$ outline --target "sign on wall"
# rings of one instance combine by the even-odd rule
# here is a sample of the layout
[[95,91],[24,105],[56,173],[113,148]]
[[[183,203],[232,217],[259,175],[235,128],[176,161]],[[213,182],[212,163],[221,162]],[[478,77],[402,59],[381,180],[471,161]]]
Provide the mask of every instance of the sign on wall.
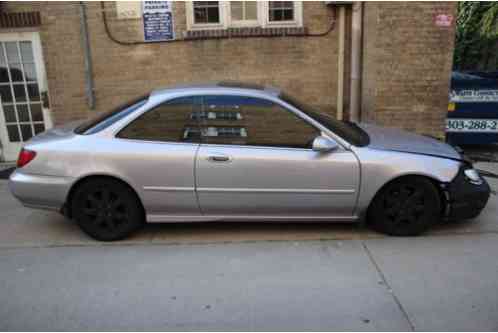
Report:
[[174,39],[174,37],[172,7],[172,1],[143,1],[143,11],[144,33],[145,41],[151,42],[160,41],[165,41]]
[[486,89],[480,90],[452,90],[450,93],[450,102],[458,103],[473,102],[498,102],[498,90]]

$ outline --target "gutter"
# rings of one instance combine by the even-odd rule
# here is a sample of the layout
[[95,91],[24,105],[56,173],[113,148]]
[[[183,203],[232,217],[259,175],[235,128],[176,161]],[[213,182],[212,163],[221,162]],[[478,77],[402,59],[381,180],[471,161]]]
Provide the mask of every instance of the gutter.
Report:
[[362,47],[363,3],[361,2],[354,2],[352,8],[352,30],[351,63],[351,74],[350,105],[350,121],[357,122],[361,121],[361,112],[360,108],[361,102],[361,63]]
[[337,120],[343,120],[344,108],[344,78],[345,48],[346,32],[345,34],[346,13],[346,9],[344,5],[339,6],[338,25],[338,39],[339,37],[338,46],[338,59],[337,94]]
[[95,96],[94,89],[93,68],[91,54],[88,32],[87,20],[86,9],[86,5],[81,1],[79,2],[80,12],[80,23],[81,33],[80,35],[82,48],[84,53],[85,75],[85,83],[86,81],[85,89],[87,98],[87,102],[90,109],[95,109]]

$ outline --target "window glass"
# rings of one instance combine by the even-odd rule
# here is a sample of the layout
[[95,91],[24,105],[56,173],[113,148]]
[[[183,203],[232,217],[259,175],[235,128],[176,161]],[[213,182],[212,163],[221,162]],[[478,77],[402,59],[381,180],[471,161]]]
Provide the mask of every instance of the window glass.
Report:
[[199,129],[197,125],[197,120],[191,115],[196,111],[195,108],[194,98],[190,97],[185,97],[172,100],[159,105],[148,111],[132,122],[119,133],[117,137],[138,140],[173,142],[198,142],[200,137]]
[[115,108],[108,112],[99,115],[85,122],[76,128],[74,131],[77,134],[87,135],[96,133],[108,127],[116,122],[121,119],[122,119],[143,105],[147,102],[149,96],[142,96]]
[[277,21],[275,22],[282,21],[290,21],[294,20],[294,6],[293,1],[270,1],[268,5],[269,5],[269,21],[272,22]]
[[237,21],[253,21],[257,20],[257,1],[230,1],[231,11],[231,16],[232,20]]
[[357,125],[351,122],[343,121],[339,121],[326,114],[320,113],[310,106],[287,94],[282,93],[279,97],[284,101],[298,109],[345,140],[354,145],[359,146],[365,146],[369,144],[370,140],[369,135]]
[[220,23],[220,19],[219,2],[217,1],[193,1],[194,20],[194,24],[198,24]]
[[301,148],[311,148],[314,138],[321,134],[318,130],[291,112],[270,101],[256,98],[239,96],[204,96],[203,101],[203,116],[196,117],[200,123],[200,134],[203,138],[203,142],[215,144],[244,145]]
[[32,43],[31,41],[15,41],[11,42],[0,42],[0,93],[1,101],[9,128],[9,138],[18,142],[29,140],[36,132],[44,122],[43,113],[41,110],[40,95],[37,79]]

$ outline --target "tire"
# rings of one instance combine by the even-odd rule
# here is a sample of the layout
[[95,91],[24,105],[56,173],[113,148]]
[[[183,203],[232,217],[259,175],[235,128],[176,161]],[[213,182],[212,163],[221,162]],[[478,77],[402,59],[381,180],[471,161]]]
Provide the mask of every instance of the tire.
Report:
[[414,236],[422,234],[439,221],[441,216],[441,201],[438,191],[429,179],[413,176],[399,179],[392,182],[387,185],[376,195],[368,212],[368,219],[373,228],[378,231],[393,236]]
[[134,191],[126,185],[118,181],[111,179],[99,178],[87,181],[78,186],[75,190],[71,204],[72,214],[77,223],[84,232],[93,238],[100,241],[112,241],[124,239],[138,229],[144,224],[144,214],[142,206]]

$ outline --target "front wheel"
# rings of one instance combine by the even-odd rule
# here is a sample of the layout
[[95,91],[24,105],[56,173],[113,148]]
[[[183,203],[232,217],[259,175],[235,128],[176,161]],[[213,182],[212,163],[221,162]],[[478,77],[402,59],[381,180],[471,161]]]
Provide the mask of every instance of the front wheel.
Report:
[[432,225],[439,221],[441,212],[441,201],[437,190],[431,181],[422,177],[412,177],[406,177],[392,182],[382,189],[375,197],[368,212],[368,220],[375,230],[394,236],[415,236],[424,232]]
[[83,231],[93,238],[102,241],[111,241],[123,239],[128,236],[144,224],[144,215],[143,210],[133,190],[124,184],[111,179],[100,178],[87,181],[76,188],[72,202],[72,213],[77,223]]

